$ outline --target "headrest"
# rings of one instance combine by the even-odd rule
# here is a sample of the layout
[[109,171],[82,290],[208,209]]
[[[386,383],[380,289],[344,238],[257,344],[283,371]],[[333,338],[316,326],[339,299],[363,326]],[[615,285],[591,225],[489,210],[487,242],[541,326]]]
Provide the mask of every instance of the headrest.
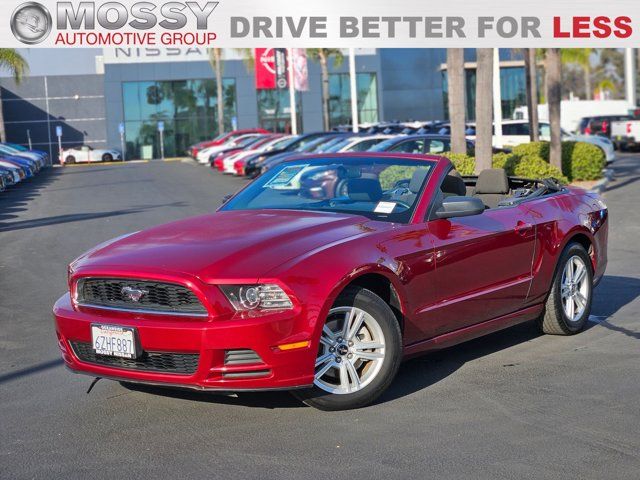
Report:
[[508,178],[505,169],[487,169],[480,172],[475,188],[475,194],[506,194],[510,192]]
[[451,172],[444,178],[441,190],[446,193],[450,193],[459,196],[466,196],[466,186],[463,180],[458,172],[454,170]]
[[425,179],[429,173],[429,169],[418,168],[413,174],[409,184],[409,190],[413,193],[418,193],[423,185]]
[[381,199],[383,194],[381,186],[377,179],[361,178],[350,179],[347,186],[349,199],[353,201],[366,201],[377,202]]

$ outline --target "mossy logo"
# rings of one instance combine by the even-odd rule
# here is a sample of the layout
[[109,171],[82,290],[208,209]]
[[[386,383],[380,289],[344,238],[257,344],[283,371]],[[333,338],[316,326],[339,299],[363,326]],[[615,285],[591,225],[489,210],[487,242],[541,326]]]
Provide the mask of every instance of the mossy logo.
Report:
[[13,13],[11,19],[11,28],[14,35],[18,40],[26,44],[36,44],[42,42],[50,34],[52,27],[52,19],[50,13],[46,7],[36,2],[27,2],[17,7]]

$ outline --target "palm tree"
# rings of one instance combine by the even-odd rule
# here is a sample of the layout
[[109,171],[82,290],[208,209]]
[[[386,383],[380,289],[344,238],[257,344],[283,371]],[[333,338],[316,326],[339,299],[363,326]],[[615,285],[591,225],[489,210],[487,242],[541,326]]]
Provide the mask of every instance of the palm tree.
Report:
[[591,56],[595,49],[591,48],[576,48],[572,49],[561,49],[561,60],[563,64],[574,64],[580,66],[583,70],[584,74],[585,92],[585,97],[587,100],[591,100],[593,91],[591,79]]
[[333,67],[340,67],[344,61],[344,56],[341,49],[328,49],[308,49],[307,54],[311,60],[319,62],[321,67],[322,89],[323,115],[323,126],[325,131],[328,131],[330,127],[329,106],[330,99],[329,94],[329,71],[328,67],[330,59],[333,59]]
[[[224,109],[223,76],[222,78],[223,66],[223,58],[224,54],[223,49],[217,48],[208,49],[209,58],[209,62],[215,74],[216,82],[217,114],[218,132],[219,134],[223,133],[225,129]],[[252,49],[242,48],[244,49],[233,49],[238,53],[239,53],[246,68],[249,72],[253,71],[255,64]]]
[[561,88],[562,66],[561,53],[559,48],[550,48],[546,50],[545,65],[548,109],[549,113],[550,132],[551,138],[549,159],[551,164],[562,171],[561,120]]
[[465,134],[465,111],[464,64],[464,50],[461,48],[449,48],[447,51],[447,70],[448,92],[448,106],[451,128],[451,149],[453,153],[459,153],[463,154],[467,153]]
[[224,113],[223,90],[222,65],[222,49],[218,48],[212,48],[208,50],[209,56],[209,61],[215,73],[217,93],[216,92],[217,104],[217,112],[218,134],[222,134],[224,131]]
[[539,129],[538,106],[537,75],[536,49],[528,48],[523,51],[525,66],[525,72],[527,96],[527,106],[529,123],[530,139],[533,143],[539,141]]
[[494,53],[492,48],[481,48],[476,50],[477,61],[476,80],[476,143],[475,147],[476,163],[476,173],[486,169],[490,169],[492,165],[493,116],[493,69]]
[[[0,48],[0,69],[9,71],[18,85],[24,76],[28,74],[29,67],[27,61],[14,49]],[[2,103],[2,91],[0,87],[0,141],[6,141],[6,134]]]

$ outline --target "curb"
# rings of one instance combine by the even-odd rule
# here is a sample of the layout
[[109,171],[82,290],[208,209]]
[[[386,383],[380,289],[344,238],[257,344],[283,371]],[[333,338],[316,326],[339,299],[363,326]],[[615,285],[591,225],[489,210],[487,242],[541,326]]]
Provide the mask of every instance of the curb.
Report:
[[[130,160],[124,161],[102,162],[89,162],[69,164],[65,165],[64,168],[86,167],[95,166],[110,166],[134,164],[143,164],[153,162],[184,162],[186,158],[182,157],[176,157],[178,158],[173,158],[146,160]],[[63,166],[59,164],[55,164],[51,166],[54,168],[63,168]]]
[[614,180],[614,173],[613,169],[604,169],[603,172],[604,177],[591,188],[589,192],[596,192],[594,193],[602,194],[606,189],[609,183]]

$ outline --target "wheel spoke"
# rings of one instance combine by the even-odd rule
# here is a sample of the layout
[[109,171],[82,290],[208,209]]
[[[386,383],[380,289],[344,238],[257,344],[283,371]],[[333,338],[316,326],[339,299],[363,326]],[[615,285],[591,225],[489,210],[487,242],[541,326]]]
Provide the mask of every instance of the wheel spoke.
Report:
[[586,268],[582,265],[580,265],[580,266],[576,271],[573,278],[574,283],[579,284],[580,284],[586,275]]
[[561,289],[561,295],[564,300],[570,296],[570,288],[568,285],[564,285]]
[[573,278],[574,266],[573,259],[572,259],[567,263],[566,272],[566,277],[568,282],[571,282]]
[[355,352],[354,356],[363,360],[376,360],[384,358],[384,354],[377,352]]
[[355,317],[355,318],[351,325],[345,338],[349,340],[352,340],[360,330],[364,321],[365,317],[365,311],[359,311]]
[[336,337],[334,332],[326,325],[324,325],[323,330],[323,336],[327,339],[332,342],[335,341]]
[[329,370],[335,366],[336,366],[335,362],[332,361],[323,366],[315,375],[315,379],[319,379],[325,375]]
[[350,392],[351,388],[349,380],[349,375],[347,369],[346,363],[348,363],[349,362],[345,362],[340,364],[339,368],[340,380],[340,385],[346,392]]
[[353,349],[358,352],[362,350],[374,350],[384,348],[384,344],[377,342],[357,342],[355,343],[354,344]]
[[345,314],[345,319],[342,327],[341,336],[346,339],[350,330],[350,326],[353,322],[355,317],[356,317],[359,311],[354,308],[350,308]]
[[332,361],[335,355],[328,353],[316,359],[315,367],[317,367],[326,363],[327,362]]
[[574,308],[575,308],[573,295],[567,298],[567,312],[566,312],[569,319],[573,320],[574,314]]
[[352,362],[350,361],[346,361],[348,362],[345,362],[346,369],[353,384],[353,388],[357,390],[360,386],[360,378]]
[[576,292],[575,299],[577,305],[579,309],[581,309],[585,308],[587,304],[587,300],[584,295],[580,292]]

